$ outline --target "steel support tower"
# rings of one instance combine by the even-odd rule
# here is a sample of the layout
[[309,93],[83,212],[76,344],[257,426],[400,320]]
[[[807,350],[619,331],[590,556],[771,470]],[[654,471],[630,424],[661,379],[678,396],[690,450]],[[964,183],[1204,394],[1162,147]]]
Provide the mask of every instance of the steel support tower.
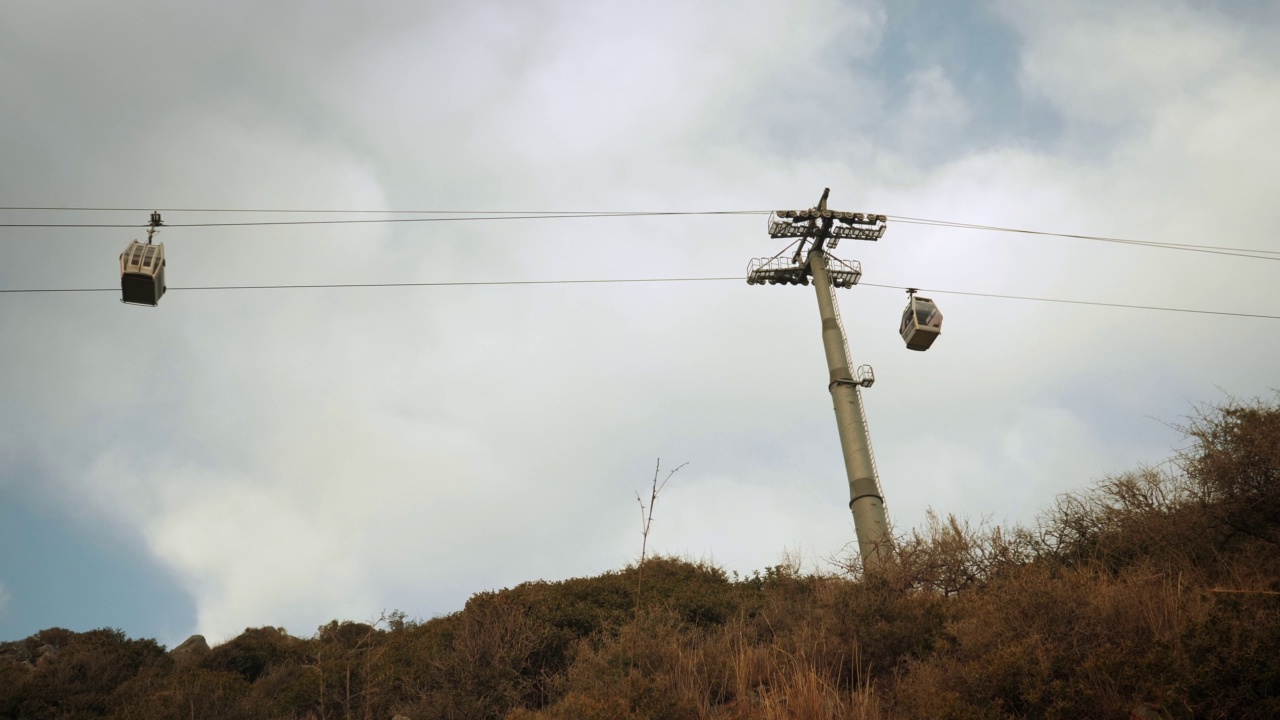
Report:
[[835,211],[827,208],[829,189],[825,189],[817,206],[804,210],[777,211],[769,216],[768,227],[772,238],[796,238],[796,251],[791,257],[782,256],[791,246],[773,257],[751,260],[746,281],[750,284],[788,284],[809,285],[811,277],[816,292],[822,327],[822,336],[829,374],[829,384],[850,492],[850,502],[863,568],[873,570],[887,559],[892,549],[890,533],[870,441],[865,412],[862,405],[861,388],[873,385],[874,375],[869,365],[859,366],[856,376],[851,370],[851,358],[834,290],[855,286],[861,278],[860,263],[837,259],[828,252],[843,238],[875,241],[884,235],[886,227],[886,216]]

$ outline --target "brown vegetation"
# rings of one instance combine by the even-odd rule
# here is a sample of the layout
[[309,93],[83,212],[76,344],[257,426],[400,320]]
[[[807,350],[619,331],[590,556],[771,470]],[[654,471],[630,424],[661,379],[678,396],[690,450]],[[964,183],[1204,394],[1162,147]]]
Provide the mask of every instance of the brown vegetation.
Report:
[[314,718],[325,720],[408,718],[608,719],[1011,718],[1147,717],[1280,718],[1280,498],[1280,406],[1234,403],[1196,417],[1185,430],[1191,443],[1168,464],[1104,479],[1088,490],[1062,497],[1033,527],[1008,530],[932,515],[925,527],[899,539],[893,562],[882,572],[864,574],[853,559],[840,560],[834,573],[805,573],[786,563],[743,578],[705,564],[658,557],[629,568],[592,578],[527,583],[511,589],[477,594],[458,613],[417,623],[397,612],[373,625],[334,621],[304,640],[272,628],[252,629],[193,661],[175,664],[159,645],[106,629],[80,634],[54,628],[20,642],[0,645],[0,718]]

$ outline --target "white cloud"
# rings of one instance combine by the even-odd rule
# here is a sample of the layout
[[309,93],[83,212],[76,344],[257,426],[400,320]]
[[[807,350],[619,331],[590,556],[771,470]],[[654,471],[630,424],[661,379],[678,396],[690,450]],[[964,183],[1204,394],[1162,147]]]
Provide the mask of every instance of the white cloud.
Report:
[[1143,2],[1118,4],[1101,2],[1062,4],[1015,2],[1001,3],[1004,15],[1018,28],[1024,39],[1021,79],[1026,89],[1042,95],[1072,119],[1111,126],[1138,124],[1139,129],[1151,121],[1165,105],[1191,92],[1206,89],[1249,61],[1238,53],[1242,34],[1223,20],[1189,3]]
[[911,74],[907,79],[908,92],[898,125],[900,135],[899,146],[904,154],[913,157],[921,157],[942,152],[962,142],[971,116],[971,109],[941,67],[933,66]]

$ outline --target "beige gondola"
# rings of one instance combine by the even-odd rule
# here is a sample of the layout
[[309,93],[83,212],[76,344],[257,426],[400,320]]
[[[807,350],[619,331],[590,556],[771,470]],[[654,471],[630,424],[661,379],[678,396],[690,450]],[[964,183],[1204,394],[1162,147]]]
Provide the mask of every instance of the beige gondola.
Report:
[[164,244],[146,244],[133,240],[120,257],[122,301],[129,304],[156,306],[166,290]]
[[909,301],[903,312],[900,328],[900,333],[910,350],[925,351],[931,346],[940,333],[943,315],[931,299],[915,296],[915,289],[908,289]]
[[156,306],[166,290],[164,244],[153,244],[152,240],[159,227],[164,226],[159,212],[152,212],[147,231],[147,240],[145,244],[134,239],[120,256],[122,302],[137,305]]

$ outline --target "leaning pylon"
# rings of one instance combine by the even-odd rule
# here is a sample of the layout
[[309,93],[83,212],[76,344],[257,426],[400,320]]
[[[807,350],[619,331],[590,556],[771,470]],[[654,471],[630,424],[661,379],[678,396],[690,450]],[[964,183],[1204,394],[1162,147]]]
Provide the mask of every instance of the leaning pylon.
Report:
[[878,567],[891,553],[891,538],[861,397],[861,387],[871,387],[875,376],[868,364],[858,368],[856,378],[851,369],[851,360],[834,290],[855,286],[861,278],[860,263],[837,259],[828,252],[843,238],[875,241],[884,235],[887,217],[879,215],[834,211],[827,208],[829,189],[825,189],[818,205],[810,209],[778,211],[770,215],[768,226],[772,238],[797,238],[796,250],[790,258],[782,256],[790,246],[774,257],[751,260],[746,281],[750,284],[814,284],[822,325],[822,336],[829,373],[829,383],[850,491],[850,503],[863,567],[869,570]]

